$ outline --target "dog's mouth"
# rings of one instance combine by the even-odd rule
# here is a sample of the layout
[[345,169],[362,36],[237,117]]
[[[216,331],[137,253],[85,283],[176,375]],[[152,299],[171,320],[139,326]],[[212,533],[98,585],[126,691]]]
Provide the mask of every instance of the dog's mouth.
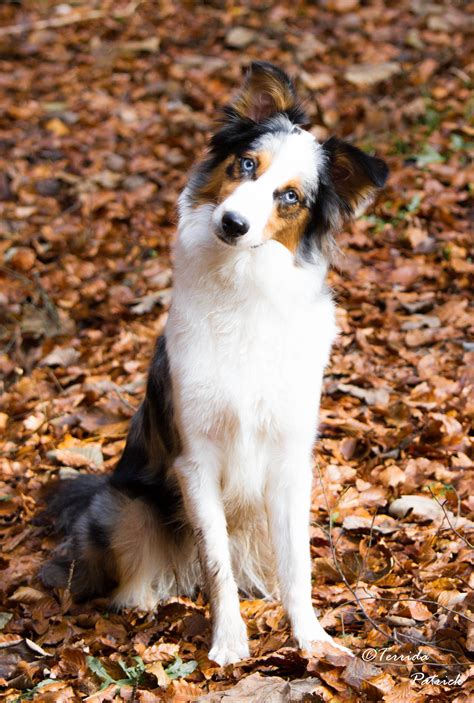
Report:
[[221,241],[229,246],[235,247],[240,239],[234,236],[230,235],[227,234],[220,229],[217,229],[215,232],[217,238]]
[[[225,233],[218,229],[215,233],[217,238],[222,242],[227,245],[231,247],[236,248],[240,238],[236,238],[225,234]],[[249,245],[248,248],[250,249],[254,249],[262,247],[266,242],[263,241],[258,243]]]

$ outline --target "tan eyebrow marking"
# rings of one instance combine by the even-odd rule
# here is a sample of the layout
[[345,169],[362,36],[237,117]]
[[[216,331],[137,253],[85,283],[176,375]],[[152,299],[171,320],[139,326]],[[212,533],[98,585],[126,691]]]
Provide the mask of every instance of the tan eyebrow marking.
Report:
[[[238,163],[240,158],[250,158],[255,160],[257,166],[256,171],[256,178],[258,178],[270,167],[272,160],[272,156],[271,152],[262,150],[263,151],[249,151],[238,157],[232,155],[220,163],[209,173],[206,181],[202,187],[197,190],[194,196],[195,202],[199,205],[211,202],[214,203],[220,203],[232,193],[242,181],[242,176],[240,172]],[[229,168],[233,173],[229,175]]]
[[265,151],[261,151],[253,153],[255,154],[251,157],[256,159],[257,163],[256,177],[259,177],[268,170],[272,162],[273,155],[269,151]]
[[194,197],[196,204],[200,205],[211,202],[216,204],[222,199],[223,195],[227,190],[230,195],[229,185],[233,184],[233,191],[240,181],[235,182],[228,174],[228,167],[234,162],[234,156],[230,156],[217,165],[207,176],[206,182],[195,192]]
[[300,206],[304,198],[304,194],[302,186],[300,181],[296,179],[292,179],[285,184],[279,187],[276,192],[279,194],[281,194],[288,190],[294,190],[298,195],[299,201]]
[[290,252],[295,253],[303,236],[310,217],[310,210],[302,204],[303,196],[303,190],[300,181],[293,179],[277,190],[279,194],[291,189],[298,193],[300,201],[292,205],[285,205],[277,200],[275,201],[272,213],[263,233],[266,240],[272,239],[278,241],[286,247]]

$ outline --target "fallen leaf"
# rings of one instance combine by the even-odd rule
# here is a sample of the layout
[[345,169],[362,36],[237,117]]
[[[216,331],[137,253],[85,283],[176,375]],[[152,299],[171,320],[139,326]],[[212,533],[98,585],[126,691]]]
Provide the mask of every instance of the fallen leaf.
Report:
[[317,695],[320,679],[312,677],[299,680],[287,681],[277,676],[264,677],[259,673],[253,673],[240,681],[237,685],[224,691],[218,691],[199,697],[197,702],[216,703],[234,700],[243,703],[286,703],[290,701],[296,703],[309,700],[308,695],[313,701],[313,694]]
[[357,64],[352,66],[346,70],[345,75],[346,80],[358,86],[369,85],[373,85],[386,80],[397,74],[401,73],[401,68],[399,64],[394,62],[383,62],[376,64]]
[[377,677],[380,673],[378,668],[369,662],[365,661],[361,658],[357,657],[353,657],[348,663],[341,675],[342,679],[348,684],[357,690],[361,690],[364,682],[374,677]]
[[53,118],[46,123],[46,128],[56,136],[61,137],[69,134],[69,128],[61,120],[57,118]]
[[63,465],[77,468],[84,467],[99,468],[103,463],[103,457],[101,448],[99,444],[91,443],[82,446],[76,446],[65,449],[59,449],[48,452],[48,457]]
[[449,509],[443,507],[434,498],[418,495],[405,495],[392,502],[389,506],[389,513],[394,516],[399,518],[412,517],[419,520],[427,520],[440,524],[444,522],[447,529],[449,527],[448,520],[451,525],[455,527],[465,527],[474,528],[474,523],[465,518],[455,516]]
[[386,388],[370,389],[366,389],[350,384],[339,383],[337,389],[365,401],[368,405],[387,406],[389,402],[389,393]]
[[249,29],[245,27],[233,27],[227,34],[225,38],[226,45],[232,48],[239,49],[243,49],[249,46],[255,39],[255,35],[254,31]]
[[40,361],[40,366],[48,366],[52,367],[56,366],[65,367],[71,366],[78,361],[81,355],[79,351],[71,347],[55,347],[49,354]]

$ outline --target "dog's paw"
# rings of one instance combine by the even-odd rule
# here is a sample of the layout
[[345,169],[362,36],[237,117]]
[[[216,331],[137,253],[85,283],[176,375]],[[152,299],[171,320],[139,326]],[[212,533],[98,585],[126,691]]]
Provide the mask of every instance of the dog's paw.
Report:
[[329,634],[327,637],[321,638],[321,637],[309,639],[300,639],[298,642],[300,649],[304,650],[311,654],[320,655],[324,649],[324,645],[328,644],[331,647],[351,657],[355,656],[351,650],[335,641]]
[[158,601],[156,596],[152,591],[140,592],[136,592],[124,589],[122,590],[118,590],[113,594],[112,603],[112,608],[119,613],[123,609],[132,608],[142,612],[152,612],[157,609]]
[[209,659],[216,662],[221,666],[228,664],[235,663],[250,656],[246,628],[243,622],[240,622],[232,632],[221,633],[217,632],[213,638],[212,646],[209,655]]
[[317,620],[313,623],[313,627],[295,632],[295,636],[299,647],[311,654],[320,655],[324,649],[324,645],[327,644],[331,647],[349,656],[354,657],[355,655],[347,648],[337,643],[332,636],[327,633]]

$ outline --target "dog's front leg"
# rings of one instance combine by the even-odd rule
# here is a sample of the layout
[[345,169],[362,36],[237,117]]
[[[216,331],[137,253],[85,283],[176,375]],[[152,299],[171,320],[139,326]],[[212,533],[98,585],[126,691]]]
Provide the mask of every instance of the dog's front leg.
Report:
[[350,654],[350,651],[336,643],[320,624],[314,612],[311,599],[311,563],[309,545],[309,520],[312,477],[311,464],[307,457],[301,457],[297,453],[286,457],[285,461],[274,466],[268,484],[266,496],[271,535],[276,557],[278,574],[282,603],[291,623],[294,636],[300,648],[311,651],[312,643],[326,641]]
[[197,537],[200,556],[210,602],[212,621],[212,645],[208,657],[221,665],[232,663],[248,657],[249,652],[246,627],[240,613],[238,590],[232,571],[226,520],[219,482],[218,467],[213,464],[212,457],[189,458],[180,457],[175,465],[185,503],[186,512]]

